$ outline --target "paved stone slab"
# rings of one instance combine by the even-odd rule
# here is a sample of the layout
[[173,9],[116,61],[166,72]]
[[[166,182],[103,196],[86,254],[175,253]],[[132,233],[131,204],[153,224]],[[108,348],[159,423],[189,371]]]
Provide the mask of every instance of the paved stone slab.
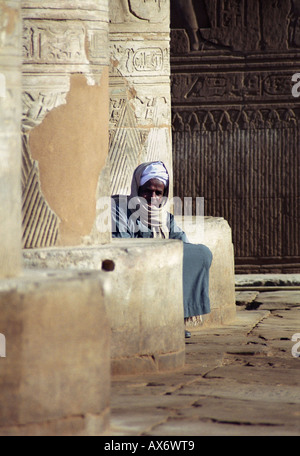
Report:
[[[293,308],[295,304],[293,303],[286,303],[282,302],[278,301],[280,302],[272,302],[258,303],[254,302],[250,304],[252,304],[252,308],[257,308],[261,310],[267,310],[271,311],[282,310],[291,310],[292,306]],[[247,310],[251,310],[252,309],[248,307]]]
[[[294,343],[291,338],[299,326],[300,305],[294,304],[283,309],[250,311],[240,310],[233,325],[212,329],[201,329],[186,342],[186,364],[185,368],[171,374],[134,377],[130,379],[114,379],[112,386],[113,395],[111,431],[115,435],[135,435],[158,436],[219,436],[226,435],[239,436],[285,436],[300,435],[300,359],[292,356],[291,349]],[[140,424],[143,419],[145,425]]]
[[299,434],[298,429],[290,430],[285,430],[277,426],[273,427],[269,426],[253,425],[243,425],[239,423],[217,422],[213,420],[207,421],[184,420],[181,418],[176,418],[174,419],[169,419],[168,422],[154,429],[153,433],[146,435],[165,436],[181,436],[185,437],[188,435],[189,437],[198,436],[202,437],[209,436],[279,436],[298,436]]
[[[179,410],[180,416],[187,418],[197,418],[204,421],[209,420],[218,423],[231,424],[249,426],[277,426],[282,424],[282,414],[276,402],[260,401],[249,401],[233,398],[224,398],[220,404],[220,397],[202,397],[194,401],[191,408]],[[299,417],[299,404],[288,404],[287,409],[289,412],[289,420],[287,424],[294,426],[295,422],[295,418]],[[247,414],[244,413],[246,408]]]
[[236,292],[236,304],[239,306],[247,305],[253,302],[257,297],[259,293],[258,291],[243,291],[241,292]]
[[[238,383],[259,384],[263,385],[266,383],[271,387],[283,386],[281,385],[300,387],[300,366],[298,370],[297,367],[298,360],[295,360],[295,369],[289,369],[288,371],[284,368],[274,368],[274,366],[264,367],[255,367],[255,356],[254,358],[254,364],[251,359],[245,365],[239,366],[234,365],[230,366],[223,366],[214,370],[206,375],[206,379],[225,379],[235,381],[238,379]],[[300,402],[300,388],[297,395]]]
[[293,335],[300,332],[300,307],[293,307],[288,310],[273,311],[271,316],[253,329],[251,335],[258,337],[266,343],[271,350],[278,349],[283,357],[286,353],[289,358],[293,344],[292,339]]
[[283,291],[265,292],[259,293],[258,297],[256,298],[256,302],[259,303],[272,303],[293,304],[300,304],[300,290],[290,291],[281,290]]
[[[282,422],[285,422],[287,413],[284,411],[285,404],[293,403],[300,404],[299,391],[299,386],[286,386],[285,384],[271,385],[265,384],[250,382],[247,379],[240,383],[239,382],[235,382],[231,379],[226,379],[219,377],[221,378],[212,378],[202,379],[186,387],[182,388],[181,393],[187,396],[192,396],[196,397],[203,396],[217,397],[221,399],[224,398],[233,398],[253,402],[267,401],[268,402],[277,402],[282,414]],[[220,399],[220,408],[222,403]]]

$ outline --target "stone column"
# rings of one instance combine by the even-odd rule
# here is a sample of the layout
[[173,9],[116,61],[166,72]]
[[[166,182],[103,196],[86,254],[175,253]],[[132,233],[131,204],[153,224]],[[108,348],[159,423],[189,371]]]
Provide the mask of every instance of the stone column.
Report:
[[[109,424],[110,402],[110,328],[104,305],[110,294],[110,285],[106,273],[73,271],[29,271],[21,267],[21,72],[21,37],[22,25],[20,0],[0,0],[0,389],[1,393],[0,436],[39,435],[100,435],[107,431]],[[102,72],[84,73],[83,79],[77,75],[71,78],[71,66],[65,77],[59,74],[60,66],[56,60],[57,67],[49,65],[50,77],[38,73],[39,65],[31,66],[30,75],[25,72],[24,81],[26,87],[24,100],[25,112],[23,128],[23,140],[24,150],[22,171],[24,224],[32,242],[50,240],[49,234],[54,228],[56,215],[43,195],[41,187],[43,172],[39,173],[39,162],[30,156],[30,133],[36,134],[36,128],[41,127],[52,107],[62,102],[62,78],[66,88],[69,82],[70,90],[66,92],[66,110],[60,118],[63,131],[70,120],[74,100],[69,93],[73,83],[77,103],[82,109],[85,91],[101,92],[103,88],[99,81],[106,78]],[[30,52],[36,51],[36,45],[43,44],[38,50],[37,57],[44,59],[44,49],[48,49],[47,58],[58,58],[55,53],[63,44],[50,26],[49,38],[43,35],[44,23],[35,17],[30,25],[25,19],[25,36],[28,31],[31,38],[25,44]],[[39,153],[56,153],[54,146],[60,130],[56,119],[48,119],[53,128],[48,131],[47,141],[39,143]],[[55,196],[71,200],[73,193],[62,193],[58,185],[53,191]],[[44,14],[57,14],[49,7],[57,2],[43,2]],[[62,159],[61,168],[67,182],[72,181],[72,172],[68,173]],[[71,36],[63,29],[76,48],[79,39],[71,27]],[[84,49],[96,39],[90,29]],[[63,47],[64,59],[70,55],[67,48]],[[86,2],[88,15],[92,2]],[[58,226],[57,239],[63,238]],[[24,2],[28,7],[38,2]],[[66,148],[62,147],[60,151],[63,158]],[[39,225],[44,227],[44,233],[38,231]],[[74,144],[73,153],[80,155]],[[51,72],[58,72],[58,81]],[[33,16],[39,14],[34,10],[30,10]],[[94,22],[96,36],[98,22]],[[67,220],[65,233],[69,233]],[[88,134],[83,130],[83,138]],[[61,4],[67,7],[68,1]],[[81,167],[80,161],[76,166]]]
[[110,142],[111,194],[129,194],[132,174],[137,165],[144,161],[163,160],[172,176],[171,121],[169,46],[170,33],[169,26],[169,0],[129,0],[110,0],[110,41],[111,61],[110,84]]
[[18,274],[21,266],[21,183],[20,146],[21,80],[21,41],[20,2],[16,0],[0,0],[0,279]]
[[106,242],[110,242],[110,232],[100,233],[96,230],[97,209],[97,201],[100,196],[109,194],[109,169],[106,162],[108,151],[108,129],[109,107],[108,80],[108,0],[56,0],[40,2],[35,0],[23,0],[22,4],[23,24],[23,53],[24,57],[23,74],[23,239],[24,247],[47,247],[57,245],[65,246]]

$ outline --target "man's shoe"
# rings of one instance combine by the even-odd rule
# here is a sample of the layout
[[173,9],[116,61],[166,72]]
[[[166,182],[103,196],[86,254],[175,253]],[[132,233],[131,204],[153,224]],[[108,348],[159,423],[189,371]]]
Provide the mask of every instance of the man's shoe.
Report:
[[185,330],[185,338],[191,338],[191,333],[189,331]]

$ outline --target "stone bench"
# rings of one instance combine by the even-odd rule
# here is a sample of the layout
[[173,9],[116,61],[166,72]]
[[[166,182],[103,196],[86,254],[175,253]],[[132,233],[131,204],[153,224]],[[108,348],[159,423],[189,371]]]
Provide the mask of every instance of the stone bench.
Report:
[[100,270],[104,269],[110,279],[112,291],[110,298],[106,305],[106,310],[110,323],[112,336],[111,343],[111,354],[112,374],[130,374],[171,370],[183,367],[185,362],[185,348],[182,291],[182,267],[183,247],[181,241],[171,240],[115,239],[109,244],[95,247],[61,248],[29,250],[24,250],[23,254],[25,268]]
[[211,306],[211,313],[207,315],[203,316],[203,321],[201,325],[197,324],[195,325],[189,324],[188,330],[199,330],[200,327],[215,327],[224,325],[233,321],[236,316],[235,289],[234,252],[232,241],[232,236],[231,229],[227,222],[223,218],[207,217],[182,217],[175,217],[177,223],[185,232],[188,238],[191,243],[206,245],[211,251],[213,255],[213,260],[210,272],[210,287],[209,287]]
[[6,347],[5,353],[6,357],[0,358],[0,386],[1,396],[0,419],[0,436],[46,436],[59,435],[82,436],[103,435],[109,428],[110,400],[110,333],[105,308],[105,301],[109,296],[106,274],[89,271],[35,271],[26,271],[19,277],[14,279],[0,280],[0,332],[5,337]]

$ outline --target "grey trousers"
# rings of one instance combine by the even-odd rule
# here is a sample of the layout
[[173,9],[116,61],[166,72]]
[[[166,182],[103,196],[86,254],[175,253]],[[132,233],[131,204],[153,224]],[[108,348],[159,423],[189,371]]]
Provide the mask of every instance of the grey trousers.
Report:
[[213,257],[209,248],[201,244],[197,245],[184,243],[183,270],[183,284],[184,318],[211,313],[210,312],[209,285],[209,272]]

